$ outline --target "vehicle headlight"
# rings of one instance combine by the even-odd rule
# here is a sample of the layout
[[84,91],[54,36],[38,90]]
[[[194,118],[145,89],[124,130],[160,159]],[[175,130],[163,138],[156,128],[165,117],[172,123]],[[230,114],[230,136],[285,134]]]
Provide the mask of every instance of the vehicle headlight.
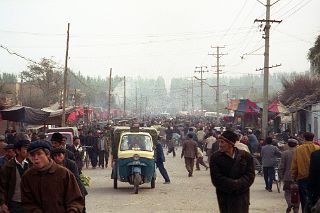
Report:
[[133,157],[134,160],[139,160],[140,156],[138,154],[134,154]]

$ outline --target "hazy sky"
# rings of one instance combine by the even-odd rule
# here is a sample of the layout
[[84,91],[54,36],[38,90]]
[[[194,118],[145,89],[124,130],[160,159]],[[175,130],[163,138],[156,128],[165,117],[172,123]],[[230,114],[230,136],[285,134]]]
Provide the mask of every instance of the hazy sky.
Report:
[[[206,65],[211,69],[204,77],[214,76],[211,66],[216,64],[216,59],[207,54],[214,51],[210,46],[226,46],[221,52],[229,54],[220,59],[225,75],[252,74],[260,74],[254,69],[263,67],[263,55],[250,55],[241,60],[240,56],[247,53],[262,54],[264,50],[263,30],[259,28],[259,23],[254,23],[255,18],[265,19],[265,7],[256,0],[120,0],[83,1],[79,0],[53,0],[49,1],[41,0],[0,0],[0,44],[7,47],[11,50],[37,61],[43,57],[51,57],[63,65],[65,55],[67,23],[71,22],[70,35],[69,67],[75,71],[80,71],[85,75],[106,77],[111,66],[115,75],[138,76],[154,78],[160,75],[164,77],[167,81],[173,77],[186,77],[193,76],[195,66]],[[308,49],[313,45],[316,38],[320,33],[320,0],[281,0],[271,7],[271,18],[284,21],[280,24],[273,24],[271,30],[270,65],[282,63],[281,67],[272,69],[271,73],[278,72],[304,71],[310,68],[307,58]],[[11,72],[18,73],[26,68],[27,62],[13,55],[0,48],[0,72]]]

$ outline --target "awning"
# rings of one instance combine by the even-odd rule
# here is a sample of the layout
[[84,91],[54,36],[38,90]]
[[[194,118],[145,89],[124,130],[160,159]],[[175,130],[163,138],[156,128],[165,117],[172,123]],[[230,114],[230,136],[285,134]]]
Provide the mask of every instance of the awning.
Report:
[[1,118],[4,120],[12,121],[17,122],[22,122],[30,124],[41,124],[45,123],[48,118],[50,114],[50,112],[46,112],[40,109],[35,109],[30,107],[22,106],[16,106],[3,110],[0,111],[1,113]]

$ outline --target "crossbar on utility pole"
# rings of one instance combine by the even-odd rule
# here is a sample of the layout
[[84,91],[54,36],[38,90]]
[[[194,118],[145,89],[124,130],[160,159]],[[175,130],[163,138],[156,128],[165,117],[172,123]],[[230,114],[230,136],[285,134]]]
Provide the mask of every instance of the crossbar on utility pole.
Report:
[[266,19],[259,20],[257,19],[253,22],[265,22],[266,24],[264,29],[265,33],[265,38],[264,36],[265,42],[264,65],[264,71],[263,92],[263,104],[262,125],[262,135],[263,139],[265,139],[267,135],[268,127],[268,96],[269,90],[268,92],[269,80],[269,62],[270,34],[271,23],[275,22],[277,23],[281,23],[281,21],[271,20],[270,19],[270,9],[272,5],[270,4],[270,0],[267,0],[266,9]]
[[65,110],[67,99],[67,87],[68,69],[68,59],[69,41],[69,35],[70,23],[68,23],[67,34],[67,39],[66,52],[65,59],[64,76],[64,85],[63,100],[62,113],[61,126],[64,127],[65,125],[66,118],[66,114]]

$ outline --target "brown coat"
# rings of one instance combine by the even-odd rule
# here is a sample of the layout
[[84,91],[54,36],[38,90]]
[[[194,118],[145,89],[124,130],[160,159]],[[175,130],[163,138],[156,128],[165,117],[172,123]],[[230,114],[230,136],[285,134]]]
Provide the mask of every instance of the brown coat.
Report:
[[186,158],[196,158],[197,154],[197,144],[194,140],[190,139],[189,139],[184,142],[182,151],[181,156],[182,157],[184,156]]
[[56,213],[73,212],[81,213],[84,207],[84,200],[82,196],[76,180],[73,174],[67,169],[55,163],[53,163],[51,167],[45,172],[40,172],[33,168],[30,169],[23,175],[21,183],[22,201],[23,206],[26,212],[39,213]]
[[1,170],[0,175],[0,205],[5,204],[3,203],[8,204],[8,200],[9,202],[12,198],[14,194],[16,182],[16,166],[15,158],[13,158],[7,162],[3,167]]

